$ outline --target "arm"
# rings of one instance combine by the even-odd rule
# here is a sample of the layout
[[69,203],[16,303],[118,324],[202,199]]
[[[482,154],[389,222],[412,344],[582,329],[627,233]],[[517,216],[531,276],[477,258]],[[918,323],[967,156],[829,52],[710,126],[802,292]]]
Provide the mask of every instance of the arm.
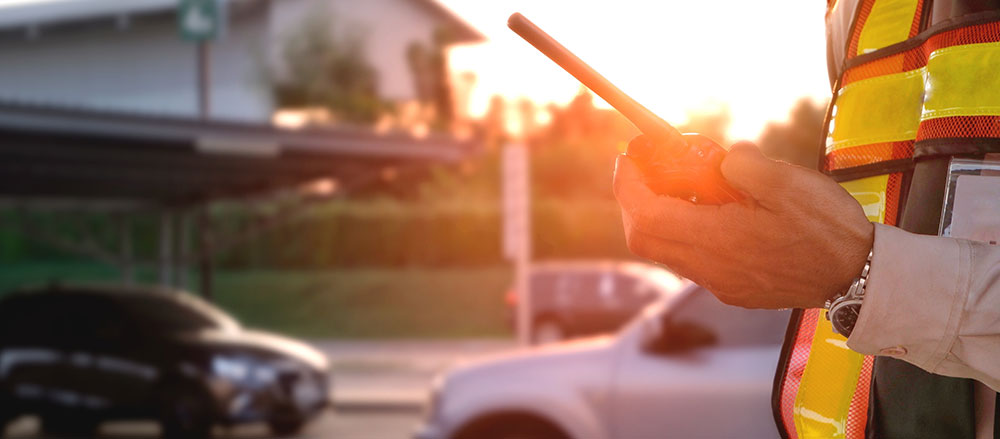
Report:
[[847,343],[850,348],[861,353],[876,355],[887,355],[904,360],[932,373],[976,379],[996,390],[1000,390],[1000,291],[1000,248],[983,243],[947,238],[912,234],[889,226],[876,225],[873,260],[866,295],[857,324]]
[[974,378],[1000,391],[1000,279],[1000,248],[958,239],[916,235],[891,227],[869,223],[860,205],[842,188],[821,173],[765,158],[751,145],[735,145],[722,163],[723,176],[748,197],[744,201],[716,206],[705,206],[655,194],[646,187],[632,159],[623,155],[617,161],[614,189],[622,209],[627,244],[633,253],[666,265],[713,292],[725,303],[754,308],[819,308],[828,299],[845,291],[864,265],[869,249],[875,248],[864,304],[847,346],[858,352],[876,355],[891,355],[937,374]]

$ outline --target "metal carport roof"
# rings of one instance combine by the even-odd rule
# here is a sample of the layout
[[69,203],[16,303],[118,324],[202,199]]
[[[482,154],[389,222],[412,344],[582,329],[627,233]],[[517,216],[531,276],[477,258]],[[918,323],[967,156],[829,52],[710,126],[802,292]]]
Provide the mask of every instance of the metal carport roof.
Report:
[[290,130],[263,125],[59,108],[32,104],[0,102],[0,197],[20,199],[49,198],[134,201],[171,205],[185,205],[223,197],[244,195],[286,187],[321,178],[333,178],[345,183],[388,167],[409,163],[455,161],[472,151],[477,143],[444,135],[432,135],[422,138],[399,134],[379,134],[367,129],[335,128]]

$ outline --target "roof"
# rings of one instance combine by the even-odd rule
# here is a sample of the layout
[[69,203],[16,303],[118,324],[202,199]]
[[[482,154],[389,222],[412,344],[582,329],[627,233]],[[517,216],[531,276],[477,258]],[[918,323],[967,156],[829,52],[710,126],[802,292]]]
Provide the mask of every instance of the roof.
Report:
[[44,106],[22,103],[0,102],[0,198],[27,199],[57,199],[120,200],[167,204],[187,204],[223,197],[248,195],[292,186],[324,178],[333,178],[342,183],[368,178],[386,168],[407,164],[457,161],[478,147],[476,142],[445,135],[431,135],[423,139],[401,134],[378,134],[369,129],[343,128],[288,130],[266,125],[106,112]]
[[474,27],[458,16],[452,11],[439,3],[437,0],[412,0],[428,9],[432,13],[436,15],[443,20],[452,24],[457,33],[455,36],[459,42],[472,43],[485,41],[487,38]]
[[[6,29],[29,26],[38,26],[78,22],[127,15],[172,12],[177,8],[178,0],[37,0],[29,2],[8,4],[0,3],[0,29]],[[410,0],[421,5],[432,14],[453,25],[459,42],[480,42],[486,39],[480,32],[435,0]],[[251,0],[228,0],[239,2],[246,2]]]

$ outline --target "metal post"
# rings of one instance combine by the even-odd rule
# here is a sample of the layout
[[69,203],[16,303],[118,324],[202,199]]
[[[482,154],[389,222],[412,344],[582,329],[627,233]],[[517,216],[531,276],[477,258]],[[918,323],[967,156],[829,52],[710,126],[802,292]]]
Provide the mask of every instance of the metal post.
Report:
[[119,229],[120,261],[119,265],[123,283],[127,285],[133,284],[135,280],[134,275],[133,258],[132,235],[130,218],[126,214],[122,214],[119,218]]
[[183,212],[177,215],[178,229],[178,234],[177,251],[175,257],[175,286],[180,289],[188,290],[188,277],[190,266],[190,215]]
[[514,275],[514,286],[517,297],[516,319],[517,337],[522,346],[531,344],[533,306],[532,301],[530,276],[532,248],[531,241],[530,186],[530,169],[526,147],[520,143],[513,143],[504,146],[503,166],[504,253],[513,261]]
[[173,227],[172,216],[169,211],[164,211],[160,214],[159,241],[159,283],[164,286],[170,286],[172,283],[172,266],[174,262],[172,256],[173,244]]
[[211,225],[209,216],[207,212],[207,207],[204,207],[198,211],[198,235],[197,239],[198,251],[199,276],[200,284],[199,293],[206,299],[211,300],[213,295],[212,290],[213,279],[211,229]]
[[198,104],[199,117],[203,120],[207,120],[210,115],[210,75],[211,71],[210,54],[210,47],[208,42],[203,40],[197,43],[197,82]]

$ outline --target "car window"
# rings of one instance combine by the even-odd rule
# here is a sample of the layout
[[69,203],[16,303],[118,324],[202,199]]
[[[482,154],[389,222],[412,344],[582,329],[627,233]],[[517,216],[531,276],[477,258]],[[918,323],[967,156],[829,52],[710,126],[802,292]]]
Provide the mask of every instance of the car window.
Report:
[[196,309],[166,298],[136,294],[134,296],[118,298],[118,305],[129,320],[144,328],[160,331],[196,331],[210,329],[221,329],[220,323],[215,320],[210,316]]
[[29,294],[6,301],[0,309],[0,333],[16,339],[45,340],[82,336],[86,337],[120,327],[121,319],[107,300],[102,297],[76,292],[48,293]]
[[46,303],[37,295],[24,295],[5,299],[0,306],[0,334],[6,337],[22,338],[28,335],[36,336],[55,335],[50,333],[53,329],[49,323],[49,318],[48,314],[50,310]]
[[782,344],[789,316],[789,310],[772,310],[748,309],[724,304],[706,290],[699,288],[691,295],[682,299],[673,312],[666,316],[672,324],[693,324],[703,328],[714,334],[719,346],[778,345]]
[[648,282],[638,279],[633,274],[620,273],[615,274],[615,287],[616,295],[624,301],[635,304],[647,303],[655,298],[655,290]]

